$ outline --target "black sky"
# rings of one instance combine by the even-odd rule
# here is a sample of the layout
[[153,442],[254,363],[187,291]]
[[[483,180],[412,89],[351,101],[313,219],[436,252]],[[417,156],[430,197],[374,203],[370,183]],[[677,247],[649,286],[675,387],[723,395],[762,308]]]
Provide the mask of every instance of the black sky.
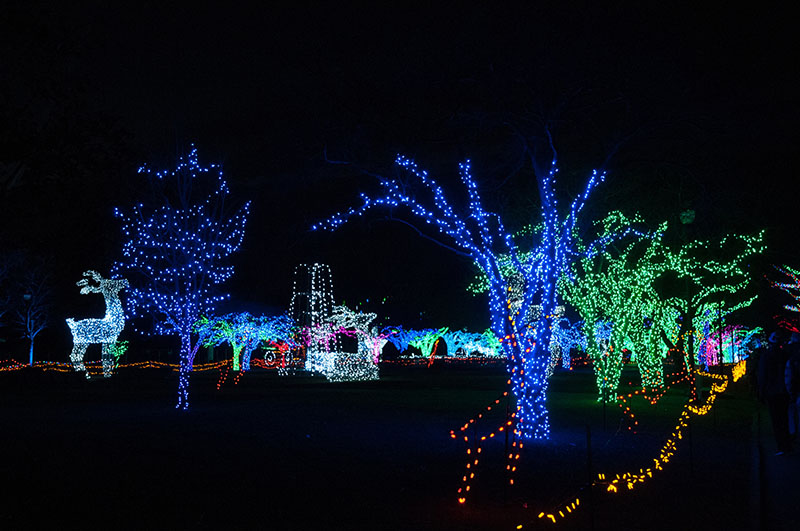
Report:
[[[654,224],[690,207],[696,210],[695,237],[712,238],[731,230],[750,232],[767,227],[772,262],[800,262],[795,239],[797,192],[797,39],[790,12],[785,8],[706,3],[697,8],[643,7],[640,3],[528,2],[521,8],[468,7],[454,1],[418,9],[327,5],[240,7],[142,2],[126,9],[95,2],[76,7],[44,7],[25,2],[8,7],[0,20],[0,140],[0,168],[4,168],[0,241],[6,248],[24,248],[59,265],[65,306],[75,303],[71,284],[85,268],[108,268],[122,242],[110,207],[131,203],[140,182],[134,170],[143,163],[165,169],[194,142],[203,161],[223,163],[235,197],[254,202],[245,249],[236,259],[239,269],[231,288],[236,304],[287,306],[293,266],[316,259],[332,265],[339,301],[391,300],[382,310],[397,320],[424,312],[422,325],[485,327],[484,303],[463,294],[471,266],[403,228],[374,219],[332,234],[308,233],[310,224],[358,200],[358,194],[375,184],[355,167],[386,174],[397,152],[414,157],[445,183],[453,183],[457,161],[471,156],[488,202],[522,223],[530,205],[530,168],[505,181],[519,154],[508,124],[533,132],[545,120],[552,124],[562,168],[564,198],[576,192],[583,177],[617,145],[607,181],[592,200],[590,215],[616,208],[643,211]],[[322,155],[326,148],[330,157],[354,162],[354,167],[327,164]],[[11,184],[11,167],[25,167],[20,180]]]

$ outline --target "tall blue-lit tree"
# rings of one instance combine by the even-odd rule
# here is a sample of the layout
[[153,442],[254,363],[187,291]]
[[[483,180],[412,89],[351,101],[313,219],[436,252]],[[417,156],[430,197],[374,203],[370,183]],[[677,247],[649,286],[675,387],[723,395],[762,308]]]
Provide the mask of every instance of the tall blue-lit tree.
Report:
[[126,211],[117,208],[114,215],[121,220],[125,242],[122,249],[122,258],[113,266],[113,273],[129,278],[131,288],[127,301],[128,310],[133,317],[151,317],[154,324],[154,332],[159,335],[174,335],[180,338],[180,364],[177,408],[188,409],[189,376],[199,344],[193,341],[193,326],[202,315],[212,315],[218,303],[228,297],[218,288],[233,275],[234,269],[228,260],[241,246],[250,203],[234,209],[225,204],[230,191],[220,168],[214,164],[204,167],[199,164],[197,151],[193,146],[187,156],[180,158],[175,169],[164,171],[153,171],[146,167],[138,169],[152,184],[154,201],[150,205],[138,204]]
[[[539,220],[541,230],[532,235],[525,250],[520,249],[498,215],[486,210],[472,174],[469,161],[459,164],[460,176],[468,195],[468,207],[459,213],[446,197],[443,189],[411,160],[402,156],[397,157],[396,164],[421,182],[425,188],[423,193],[411,195],[397,178],[381,178],[384,193],[378,197],[362,195],[363,205],[331,217],[311,228],[332,230],[372,209],[405,207],[416,217],[435,228],[449,243],[438,242],[461,256],[468,258],[487,274],[491,330],[501,339],[508,366],[512,389],[517,405],[518,434],[524,438],[548,438],[550,429],[549,416],[546,404],[547,388],[546,372],[549,359],[550,330],[557,304],[557,283],[560,277],[571,274],[570,264],[579,257],[597,253],[617,235],[610,233],[580,248],[577,244],[578,216],[592,191],[604,180],[604,172],[593,171],[582,193],[573,200],[564,213],[559,208],[555,191],[558,171],[555,152],[552,148],[553,157],[548,167],[542,168],[532,158],[540,199]],[[515,274],[505,276],[500,269],[507,259]]]

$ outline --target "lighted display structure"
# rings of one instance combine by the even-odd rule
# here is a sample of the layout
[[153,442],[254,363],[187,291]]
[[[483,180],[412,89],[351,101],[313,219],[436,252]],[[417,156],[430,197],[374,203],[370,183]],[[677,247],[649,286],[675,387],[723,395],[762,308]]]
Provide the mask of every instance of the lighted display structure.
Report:
[[[299,264],[295,269],[290,314],[299,329],[300,342],[306,347],[305,370],[321,373],[330,381],[378,380],[379,376],[378,365],[381,350],[388,336],[370,328],[370,324],[377,316],[373,313],[355,312],[342,305],[334,305],[332,274],[327,264]],[[342,347],[341,336],[355,337],[357,341],[357,352],[345,352]]]
[[[103,295],[106,306],[106,312],[103,318],[94,318],[79,320],[68,318],[66,322],[71,331],[73,338],[73,347],[70,359],[76,372],[83,372],[88,380],[91,376],[84,365],[84,357],[88,346],[92,344],[100,344],[102,348],[102,364],[104,377],[110,377],[116,360],[115,353],[117,339],[125,324],[125,316],[119,294],[121,290],[129,287],[128,281],[124,279],[105,279],[98,272],[91,270],[83,273],[84,278],[77,282],[81,294],[98,293]],[[97,284],[92,284],[90,279]]]
[[312,264],[301,264],[295,267],[294,273],[292,298],[290,305],[290,316],[300,328],[312,328],[330,320],[334,308],[332,275],[330,268],[327,264],[314,263]]
[[740,325],[728,325],[723,328],[721,335],[719,330],[709,332],[702,340],[698,351],[703,354],[699,358],[700,363],[704,362],[706,366],[715,366],[724,363],[737,363],[747,358],[755,348],[758,334],[763,333],[761,328],[748,329]]

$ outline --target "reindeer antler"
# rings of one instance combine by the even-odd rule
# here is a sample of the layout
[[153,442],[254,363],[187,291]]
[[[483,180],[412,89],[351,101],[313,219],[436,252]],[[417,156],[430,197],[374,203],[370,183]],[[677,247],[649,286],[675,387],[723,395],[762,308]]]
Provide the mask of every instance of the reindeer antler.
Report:
[[91,276],[94,280],[98,282],[102,282],[104,279],[97,271],[93,270],[89,270],[85,272],[84,271],[83,276]]
[[[99,287],[91,286],[88,278],[83,278],[75,284],[81,288],[80,292],[81,294],[96,293],[101,291]],[[102,283],[104,280],[102,276],[97,272],[93,270],[90,270],[83,273],[83,277],[90,277],[99,283]]]

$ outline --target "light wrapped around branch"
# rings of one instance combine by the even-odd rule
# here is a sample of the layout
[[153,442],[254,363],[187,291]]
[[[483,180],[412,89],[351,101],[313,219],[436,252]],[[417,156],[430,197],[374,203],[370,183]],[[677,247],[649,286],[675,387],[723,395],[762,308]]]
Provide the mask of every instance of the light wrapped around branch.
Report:
[[783,266],[773,266],[786,277],[786,281],[780,282],[770,281],[771,285],[774,287],[782,290],[791,296],[794,300],[794,304],[788,304],[783,307],[789,310],[796,312],[800,312],[800,271],[797,270],[785,265]]

